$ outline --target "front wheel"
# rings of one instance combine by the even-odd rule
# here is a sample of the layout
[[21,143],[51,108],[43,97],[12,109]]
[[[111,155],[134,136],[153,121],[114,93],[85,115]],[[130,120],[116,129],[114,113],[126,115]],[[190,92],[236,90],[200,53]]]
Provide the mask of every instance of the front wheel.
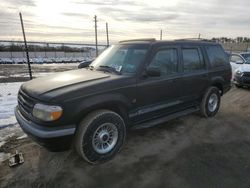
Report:
[[221,97],[219,89],[216,87],[210,87],[208,89],[204,95],[202,99],[201,106],[201,112],[202,116],[207,117],[212,117],[216,115],[219,109],[220,105],[220,99]]
[[75,147],[78,154],[88,162],[94,164],[102,162],[109,160],[119,151],[125,140],[126,135],[126,131],[125,124],[121,116],[114,112],[109,110],[98,110],[89,114],[79,125],[76,132],[75,139]]

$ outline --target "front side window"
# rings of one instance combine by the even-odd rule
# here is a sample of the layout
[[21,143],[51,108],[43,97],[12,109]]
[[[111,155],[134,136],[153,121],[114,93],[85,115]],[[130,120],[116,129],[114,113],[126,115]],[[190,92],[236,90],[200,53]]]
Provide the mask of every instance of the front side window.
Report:
[[221,47],[217,45],[218,46],[207,46],[205,47],[207,52],[208,57],[212,67],[219,67],[225,65],[228,61],[228,57],[224,51]]
[[149,67],[155,67],[160,69],[161,73],[161,75],[170,75],[175,73],[178,72],[178,60],[177,49],[165,49],[158,51],[155,55],[150,64]]
[[246,63],[246,64],[250,64],[250,54],[249,53],[247,54],[241,54],[241,56],[245,59]]
[[183,68],[184,72],[192,72],[198,70],[204,69],[205,68],[203,59],[200,54],[198,48],[184,48],[186,49],[182,49],[183,61]]
[[143,61],[148,50],[148,45],[113,45],[104,51],[91,65],[93,68],[97,69],[97,70],[105,67],[106,68],[111,68],[115,70],[120,73],[135,73],[139,64]]

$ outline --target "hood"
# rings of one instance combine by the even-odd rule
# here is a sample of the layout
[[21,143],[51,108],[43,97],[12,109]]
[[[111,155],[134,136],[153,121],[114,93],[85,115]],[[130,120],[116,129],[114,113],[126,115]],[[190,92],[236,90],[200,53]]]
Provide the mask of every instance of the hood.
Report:
[[27,82],[22,85],[21,88],[24,92],[28,93],[31,96],[36,98],[41,95],[45,93],[46,93],[60,89],[62,89],[65,87],[74,85],[79,84],[92,82],[96,80],[104,79],[109,77],[111,76],[101,72],[100,72],[83,69],[78,69],[80,70],[73,70],[55,74],[35,79]]
[[242,64],[244,65],[240,66],[241,71],[244,72],[250,72],[250,64]]

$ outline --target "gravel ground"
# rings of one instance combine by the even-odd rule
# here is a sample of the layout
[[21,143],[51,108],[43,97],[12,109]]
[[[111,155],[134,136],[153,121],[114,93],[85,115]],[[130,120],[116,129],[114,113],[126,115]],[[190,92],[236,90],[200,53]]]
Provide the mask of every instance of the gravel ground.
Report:
[[73,151],[69,151],[57,153],[51,153],[36,144],[28,138],[20,140],[12,139],[1,147],[0,150],[7,152],[12,152],[16,149],[24,153],[25,163],[15,168],[8,168],[8,160],[0,164],[0,187],[114,187],[124,188],[141,187],[198,188],[250,188],[250,89],[238,89],[234,88],[223,97],[221,109],[216,117],[207,119],[201,117],[197,114],[194,114],[170,121],[162,125],[152,128],[142,130],[130,131],[128,135],[127,140],[121,152],[112,160],[106,163],[94,166],[86,163]]

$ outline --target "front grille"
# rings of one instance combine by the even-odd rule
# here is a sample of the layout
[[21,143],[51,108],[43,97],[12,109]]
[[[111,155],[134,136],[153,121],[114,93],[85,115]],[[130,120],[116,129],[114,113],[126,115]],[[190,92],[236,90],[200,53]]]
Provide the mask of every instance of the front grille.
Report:
[[19,93],[18,94],[18,102],[19,108],[21,112],[24,116],[29,117],[31,115],[33,107],[35,103],[34,99],[33,99],[29,96],[26,94],[20,89]]
[[244,72],[243,75],[245,77],[250,77],[250,72]]

